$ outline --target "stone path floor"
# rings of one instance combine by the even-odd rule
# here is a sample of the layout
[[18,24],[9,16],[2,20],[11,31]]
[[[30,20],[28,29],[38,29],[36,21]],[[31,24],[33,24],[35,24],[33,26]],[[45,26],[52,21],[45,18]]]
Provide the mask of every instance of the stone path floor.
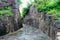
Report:
[[15,33],[10,35],[6,35],[2,37],[0,37],[0,40],[49,40],[49,37],[41,31],[38,29],[30,26],[24,25],[24,27],[22,29]]
[[57,40],[60,40],[60,32],[57,32]]

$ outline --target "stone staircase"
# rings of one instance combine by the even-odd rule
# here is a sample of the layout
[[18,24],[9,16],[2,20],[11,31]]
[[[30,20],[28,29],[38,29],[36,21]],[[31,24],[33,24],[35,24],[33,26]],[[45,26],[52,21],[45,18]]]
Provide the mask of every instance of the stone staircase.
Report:
[[57,34],[56,39],[59,40],[60,40],[60,32],[57,32]]

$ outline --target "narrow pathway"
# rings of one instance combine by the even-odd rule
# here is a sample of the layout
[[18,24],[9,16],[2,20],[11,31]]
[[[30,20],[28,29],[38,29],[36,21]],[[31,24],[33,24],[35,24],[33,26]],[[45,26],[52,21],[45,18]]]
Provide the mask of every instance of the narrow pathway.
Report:
[[57,40],[60,40],[60,32],[57,32]]
[[41,31],[38,29],[31,26],[25,25],[24,26],[22,29],[15,33],[10,35],[6,35],[2,37],[0,37],[0,40],[49,40],[49,37]]

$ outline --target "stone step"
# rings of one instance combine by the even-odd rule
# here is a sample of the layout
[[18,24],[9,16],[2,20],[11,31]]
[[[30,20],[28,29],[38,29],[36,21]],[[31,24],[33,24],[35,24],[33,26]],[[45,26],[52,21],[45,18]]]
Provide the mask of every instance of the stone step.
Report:
[[60,32],[57,32],[57,39],[60,40]]

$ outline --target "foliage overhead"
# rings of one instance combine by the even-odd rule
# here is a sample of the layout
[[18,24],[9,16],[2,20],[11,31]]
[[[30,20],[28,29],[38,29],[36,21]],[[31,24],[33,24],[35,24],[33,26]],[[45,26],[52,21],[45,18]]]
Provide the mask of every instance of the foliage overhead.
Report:
[[22,3],[21,0],[17,0],[18,5],[20,5]]
[[[22,0],[17,0],[18,3],[19,4],[21,10],[20,10],[20,16],[21,18],[24,18],[25,15],[25,16],[28,11],[32,3],[33,3],[34,0],[24,0],[22,1]],[[24,4],[26,4],[24,5]],[[25,2],[24,1],[25,1]],[[24,2],[24,3],[23,2]]]
[[41,12],[46,12],[48,15],[52,15],[56,21],[60,21],[60,0],[35,0],[35,2],[37,6],[38,11]]
[[21,14],[21,18],[25,18],[24,17],[27,13],[28,12],[31,5],[30,4],[26,7],[28,8],[23,8],[23,10]]

